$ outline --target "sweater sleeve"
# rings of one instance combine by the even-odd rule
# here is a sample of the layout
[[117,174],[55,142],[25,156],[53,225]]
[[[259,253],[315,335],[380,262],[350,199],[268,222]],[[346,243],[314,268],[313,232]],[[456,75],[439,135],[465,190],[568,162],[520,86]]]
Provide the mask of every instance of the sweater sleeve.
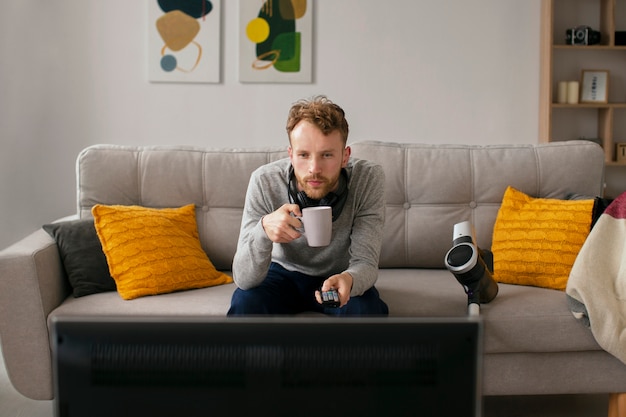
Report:
[[367,171],[361,174],[358,188],[353,191],[360,197],[356,203],[352,230],[350,238],[349,259],[349,267],[345,270],[353,276],[353,282],[351,296],[359,296],[374,285],[378,277],[378,267],[382,241],[385,212],[384,181],[384,173],[380,165],[374,165]]
[[246,196],[237,248],[233,261],[232,271],[234,281],[239,288],[246,290],[260,285],[265,278],[269,268],[273,246],[273,242],[267,236],[261,222],[263,217],[274,210],[270,203],[264,199],[262,179],[256,171],[251,177]]

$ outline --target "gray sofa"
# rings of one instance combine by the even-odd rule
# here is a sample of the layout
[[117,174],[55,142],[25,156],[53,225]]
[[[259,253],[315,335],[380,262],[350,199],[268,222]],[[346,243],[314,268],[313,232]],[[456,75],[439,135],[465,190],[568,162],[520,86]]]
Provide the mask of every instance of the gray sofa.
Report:
[[[597,196],[603,191],[604,155],[600,147],[586,140],[535,145],[476,146],[404,144],[381,142],[352,143],[353,156],[380,162],[386,173],[386,223],[377,286],[392,315],[438,317],[466,315],[467,297],[454,277],[443,266],[444,255],[451,246],[453,224],[467,219],[473,222],[480,247],[489,249],[495,220],[505,188],[510,185],[534,197],[563,198],[569,193]],[[77,217],[89,217],[94,203],[176,208],[194,202],[202,245],[218,269],[229,270],[235,249],[249,174],[258,166],[286,156],[286,149],[239,149],[217,150],[182,147],[132,147],[100,145],[85,149],[77,159]],[[53,398],[50,348],[48,330],[49,318],[60,315],[176,315],[225,316],[235,284],[146,297],[125,301],[112,291],[76,298],[71,296],[55,241],[43,230],[39,230],[0,252],[0,339],[9,376],[17,391],[33,399]],[[481,307],[485,325],[483,395],[592,393],[626,393],[626,366],[598,346],[590,331],[573,318],[562,291],[526,286],[500,284],[499,294],[492,302]]]

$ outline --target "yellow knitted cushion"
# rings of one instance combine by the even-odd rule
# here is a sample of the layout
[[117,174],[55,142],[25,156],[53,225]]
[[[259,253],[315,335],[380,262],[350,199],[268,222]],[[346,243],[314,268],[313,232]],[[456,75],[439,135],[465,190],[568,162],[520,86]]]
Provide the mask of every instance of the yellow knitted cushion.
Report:
[[118,292],[122,298],[127,300],[145,296],[223,284],[232,282],[232,278],[224,273],[217,271],[202,248],[199,239],[195,214],[195,208],[192,204],[178,208],[156,209],[133,206],[118,206],[96,205],[92,208],[96,230],[108,263],[110,273],[116,282]]
[[497,282],[543,287],[561,290],[565,289],[570,271],[581,247],[589,234],[593,210],[594,200],[565,200],[534,198],[509,186],[506,191],[494,225],[492,248],[494,259],[494,278]]

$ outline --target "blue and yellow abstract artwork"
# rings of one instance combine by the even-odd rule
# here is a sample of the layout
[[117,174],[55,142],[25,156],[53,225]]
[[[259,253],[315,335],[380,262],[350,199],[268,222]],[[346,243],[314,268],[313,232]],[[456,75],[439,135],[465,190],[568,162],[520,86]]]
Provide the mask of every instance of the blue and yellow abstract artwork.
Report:
[[220,82],[220,4],[221,0],[148,0],[148,76],[150,81],[161,82],[202,82],[215,83]]

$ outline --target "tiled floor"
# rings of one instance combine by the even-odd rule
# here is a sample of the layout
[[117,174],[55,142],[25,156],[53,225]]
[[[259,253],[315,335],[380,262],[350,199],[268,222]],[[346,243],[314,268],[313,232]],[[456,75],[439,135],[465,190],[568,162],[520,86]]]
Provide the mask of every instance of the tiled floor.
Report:
[[[483,405],[484,417],[606,417],[608,410],[608,395],[563,395],[561,396],[527,396],[485,397]],[[53,401],[36,401],[25,398],[14,389],[9,382],[0,351],[0,417],[53,417]]]

